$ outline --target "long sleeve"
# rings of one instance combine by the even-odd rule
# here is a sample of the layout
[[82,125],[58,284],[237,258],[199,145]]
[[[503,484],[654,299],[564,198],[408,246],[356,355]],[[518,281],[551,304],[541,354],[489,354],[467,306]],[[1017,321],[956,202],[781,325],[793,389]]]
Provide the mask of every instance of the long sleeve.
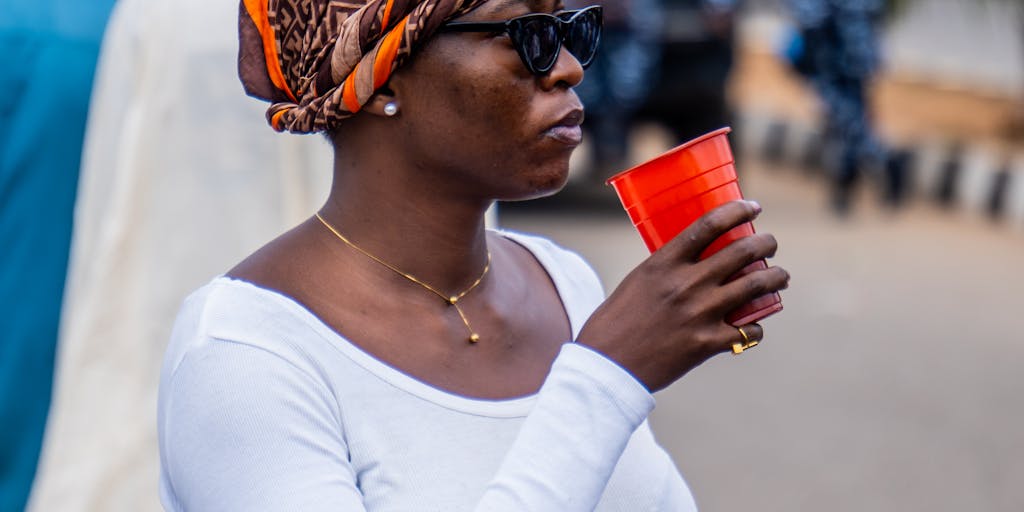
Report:
[[596,352],[576,344],[568,344],[563,347],[539,395],[537,404],[527,419],[501,467],[476,509],[480,511],[525,511],[556,510],[565,512],[594,510],[609,478],[632,433],[645,419],[654,406],[654,399],[640,383],[619,366]]
[[[165,383],[160,414],[160,438],[163,472],[162,499],[167,510],[246,510],[365,511],[341,419],[342,411],[319,377],[264,349],[234,342],[214,339],[189,352]],[[582,346],[565,344],[523,425],[475,510],[497,511],[593,511],[630,437],[654,406],[653,397],[627,372],[599,354]],[[424,509],[436,509],[434,504],[424,504]]]
[[161,391],[159,422],[162,473],[160,494],[165,508],[170,511],[272,511],[299,510],[307,512],[364,510],[354,474],[346,456],[349,451],[342,432],[338,430],[338,409],[316,378],[278,355],[251,345],[211,338],[187,355]]

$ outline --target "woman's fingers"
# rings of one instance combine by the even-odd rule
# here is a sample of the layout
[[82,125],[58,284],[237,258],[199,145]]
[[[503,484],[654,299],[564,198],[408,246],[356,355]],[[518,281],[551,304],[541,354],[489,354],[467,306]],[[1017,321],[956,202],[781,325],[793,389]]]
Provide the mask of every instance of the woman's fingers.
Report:
[[731,349],[735,343],[740,351],[757,343],[764,336],[760,326],[753,324],[742,327],[743,331],[729,325],[725,319],[726,314],[758,296],[784,288],[790,276],[782,269],[758,270],[727,283],[727,279],[751,262],[761,260],[774,254],[776,243],[771,235],[753,235],[723,249],[724,254],[700,261],[701,254],[719,237],[730,230],[757,217],[761,206],[749,201],[735,201],[714,209],[695,222],[630,273],[590,317],[577,338],[577,343],[592,347],[627,369],[651,391],[662,389],[713,355]]
[[775,237],[770,234],[758,233],[735,241],[705,260],[711,268],[712,277],[718,279],[718,282],[724,282],[745,267],[757,261],[773,257],[778,247]]
[[760,205],[752,201],[740,200],[731,202],[716,208],[707,213],[694,222],[673,239],[667,243],[663,249],[676,254],[685,261],[697,262],[705,248],[720,236],[731,229],[741,224],[752,221],[761,211]]
[[764,332],[762,328],[759,324],[754,323],[736,327],[731,326],[727,324],[723,327],[724,331],[723,337],[725,341],[720,351],[730,351],[737,355],[745,350],[757,345],[764,337]]
[[729,312],[738,308],[744,304],[764,295],[786,289],[790,279],[789,273],[781,267],[770,267],[763,269],[755,270],[721,286],[719,290],[721,303],[724,311]]

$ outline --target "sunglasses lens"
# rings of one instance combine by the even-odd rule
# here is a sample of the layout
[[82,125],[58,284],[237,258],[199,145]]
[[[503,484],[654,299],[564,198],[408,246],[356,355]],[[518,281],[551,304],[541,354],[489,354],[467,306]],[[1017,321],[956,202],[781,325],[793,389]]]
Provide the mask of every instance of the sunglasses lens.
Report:
[[550,18],[539,17],[532,19],[524,20],[518,27],[518,43],[524,58],[535,72],[547,72],[554,64],[557,59],[560,42],[557,28]]
[[601,23],[597,13],[593,11],[585,11],[576,15],[569,26],[565,44],[570,53],[585,67],[591,63],[596,53],[601,31]]

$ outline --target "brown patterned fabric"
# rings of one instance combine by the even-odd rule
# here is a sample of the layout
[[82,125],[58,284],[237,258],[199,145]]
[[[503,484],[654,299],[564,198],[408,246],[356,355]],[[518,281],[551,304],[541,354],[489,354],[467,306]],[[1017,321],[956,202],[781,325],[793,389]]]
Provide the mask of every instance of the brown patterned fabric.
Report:
[[275,130],[297,133],[328,131],[361,108],[397,67],[402,65],[444,22],[474,9],[487,0],[241,0],[239,22],[239,74],[247,94],[273,103],[267,113],[268,120]]

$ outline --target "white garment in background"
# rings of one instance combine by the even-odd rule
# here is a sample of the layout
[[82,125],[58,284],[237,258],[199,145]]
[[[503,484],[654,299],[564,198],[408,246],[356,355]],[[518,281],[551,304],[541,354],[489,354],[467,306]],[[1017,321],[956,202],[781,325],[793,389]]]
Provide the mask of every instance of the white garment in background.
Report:
[[[539,394],[507,400],[472,399],[443,391],[407,375],[357,348],[288,296],[222,276],[191,295],[179,315],[163,367],[160,389],[161,496],[166,510],[325,511],[485,511],[489,512],[654,511],[681,512],[697,510],[689,490],[667,453],[655,441],[646,421],[655,399],[625,370],[592,350],[571,343],[564,345]],[[566,309],[574,338],[604,297],[597,275],[576,255],[540,238],[507,232],[507,236],[531,251],[549,274]],[[416,332],[409,332],[408,342],[415,343]]]
[[85,144],[58,352],[55,392],[39,470],[28,509],[43,512],[112,511],[139,512],[159,510],[156,402],[160,364],[177,310],[186,296],[273,237],[312,214],[326,195],[332,165],[329,147],[323,137],[278,135],[265,124],[265,103],[246,97],[237,77],[237,0],[186,0],[170,2],[119,0],[107,29],[97,71]]

